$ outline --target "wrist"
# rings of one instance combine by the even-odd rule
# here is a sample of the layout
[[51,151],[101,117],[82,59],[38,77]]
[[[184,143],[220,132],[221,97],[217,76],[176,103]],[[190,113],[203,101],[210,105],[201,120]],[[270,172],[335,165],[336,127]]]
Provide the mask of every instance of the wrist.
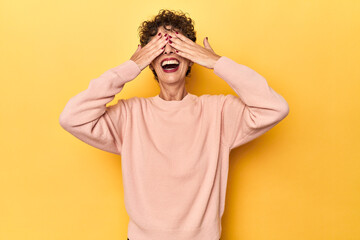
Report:
[[214,67],[216,63],[221,57],[221,56],[215,54],[214,59],[213,57],[213,62],[211,68],[212,69],[214,69]]

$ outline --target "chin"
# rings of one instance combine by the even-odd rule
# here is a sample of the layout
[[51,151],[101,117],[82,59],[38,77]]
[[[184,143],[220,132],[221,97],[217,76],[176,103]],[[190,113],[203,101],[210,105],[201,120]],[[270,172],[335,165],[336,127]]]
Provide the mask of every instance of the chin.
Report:
[[170,76],[159,78],[158,77],[159,81],[166,83],[174,83],[181,82],[185,81],[185,75],[181,77],[177,76]]
[[179,71],[168,73],[165,72],[161,69],[156,69],[156,71],[159,81],[166,83],[175,83],[180,81],[181,82],[185,81],[186,70],[185,73],[183,68],[182,68],[178,70]]

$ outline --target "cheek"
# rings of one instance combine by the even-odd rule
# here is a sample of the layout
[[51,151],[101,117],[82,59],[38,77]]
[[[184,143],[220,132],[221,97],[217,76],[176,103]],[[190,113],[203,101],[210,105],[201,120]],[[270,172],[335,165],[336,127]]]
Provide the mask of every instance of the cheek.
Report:
[[150,64],[155,70],[158,66],[158,65],[157,61],[153,60]]

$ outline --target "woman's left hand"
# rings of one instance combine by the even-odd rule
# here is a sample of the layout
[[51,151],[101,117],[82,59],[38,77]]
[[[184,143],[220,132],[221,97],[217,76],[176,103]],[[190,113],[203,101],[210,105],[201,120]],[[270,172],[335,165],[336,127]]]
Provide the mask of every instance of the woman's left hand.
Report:
[[216,62],[221,56],[218,55],[214,52],[206,37],[203,41],[204,47],[201,46],[194,42],[190,39],[183,35],[179,31],[176,35],[176,32],[168,34],[172,37],[168,43],[171,46],[176,50],[176,54],[180,56],[188,59],[193,62],[203,66],[210,69],[213,69]]

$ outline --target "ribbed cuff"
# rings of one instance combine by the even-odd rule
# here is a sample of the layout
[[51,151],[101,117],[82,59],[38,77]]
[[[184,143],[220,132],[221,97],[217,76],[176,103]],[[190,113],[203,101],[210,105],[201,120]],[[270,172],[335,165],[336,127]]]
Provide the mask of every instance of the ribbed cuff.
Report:
[[129,60],[111,69],[114,72],[123,80],[126,82],[133,80],[136,77],[140,74],[141,70],[137,64],[132,60]]

